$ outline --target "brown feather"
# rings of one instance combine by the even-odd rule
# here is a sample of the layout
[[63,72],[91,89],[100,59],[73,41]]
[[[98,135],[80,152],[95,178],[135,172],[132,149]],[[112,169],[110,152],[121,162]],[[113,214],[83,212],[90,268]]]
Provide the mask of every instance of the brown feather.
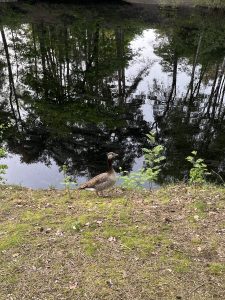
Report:
[[108,179],[109,173],[110,172],[104,172],[106,173],[102,173],[94,177],[79,187],[79,189],[91,188],[95,188],[95,186],[102,183]]

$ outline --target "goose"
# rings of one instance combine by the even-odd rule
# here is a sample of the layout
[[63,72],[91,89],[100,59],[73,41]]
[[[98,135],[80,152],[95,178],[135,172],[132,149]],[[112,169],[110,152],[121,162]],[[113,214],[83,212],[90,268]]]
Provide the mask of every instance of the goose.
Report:
[[96,192],[97,196],[100,196],[99,193],[100,192],[111,187],[115,184],[116,180],[116,174],[113,168],[112,163],[114,159],[119,155],[113,152],[109,152],[108,154],[107,152],[108,171],[100,174],[94,177],[88,181],[86,182],[77,189],[82,190],[91,190]]

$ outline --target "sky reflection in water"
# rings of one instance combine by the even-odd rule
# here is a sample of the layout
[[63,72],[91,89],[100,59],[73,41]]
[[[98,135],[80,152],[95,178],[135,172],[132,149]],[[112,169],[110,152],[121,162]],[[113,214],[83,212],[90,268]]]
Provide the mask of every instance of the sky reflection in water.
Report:
[[125,170],[136,170],[142,166],[142,147],[147,146],[145,135],[151,128],[157,132],[157,141],[165,146],[167,159],[159,183],[182,179],[189,164],[184,159],[194,149],[198,150],[200,156],[205,158],[210,168],[224,175],[225,142],[224,127],[225,59],[224,30],[225,26],[214,13],[208,17],[198,11],[182,16],[182,10],[169,12],[158,9],[158,13],[148,10],[150,18],[162,18],[154,22],[143,20],[147,18],[145,10],[141,21],[133,16],[125,19],[123,26],[116,19],[109,25],[103,21],[91,15],[86,24],[80,10],[74,9],[78,21],[74,21],[72,12],[70,21],[65,21],[65,15],[69,14],[65,7],[65,14],[58,20],[55,28],[48,22],[21,24],[6,24],[1,32],[2,42],[0,56],[2,79],[0,86],[2,90],[0,101],[0,112],[2,121],[10,127],[3,132],[3,141],[9,153],[9,157],[4,160],[10,166],[6,176],[8,182],[34,188],[62,187],[62,174],[59,169],[64,164],[69,165],[68,173],[77,177],[80,182],[106,169],[105,153],[112,150],[120,153],[120,158],[116,165],[116,170],[120,165]]

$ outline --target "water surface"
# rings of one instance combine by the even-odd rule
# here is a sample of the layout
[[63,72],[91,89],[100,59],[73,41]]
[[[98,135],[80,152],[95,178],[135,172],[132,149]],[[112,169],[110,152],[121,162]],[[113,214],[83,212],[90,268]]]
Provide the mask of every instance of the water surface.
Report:
[[152,130],[156,131],[157,142],[165,146],[167,158],[162,170],[160,183],[182,180],[189,166],[185,159],[192,150],[197,150],[200,156],[204,158],[211,169],[225,177],[224,161],[225,157],[225,108],[224,104],[225,84],[225,18],[222,10],[161,7],[154,5],[149,6],[131,5],[92,5],[28,4],[5,4],[0,7],[1,20],[0,69],[0,113],[1,123],[6,125],[1,143],[5,146],[10,156],[6,159],[9,169],[6,177],[9,183],[15,183],[35,188],[46,188],[51,185],[61,187],[62,177],[61,168],[65,163],[68,167],[68,173],[82,181],[105,170],[106,166],[106,152],[111,151],[119,152],[120,157],[115,166],[118,171],[119,165],[125,170],[139,169],[142,165],[142,148],[148,146],[145,134]]

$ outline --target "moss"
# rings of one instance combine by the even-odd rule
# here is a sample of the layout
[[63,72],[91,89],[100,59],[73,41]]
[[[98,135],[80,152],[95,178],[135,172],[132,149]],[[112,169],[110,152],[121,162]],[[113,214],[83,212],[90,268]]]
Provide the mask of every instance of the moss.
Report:
[[26,224],[8,223],[10,224],[5,224],[1,225],[2,229],[1,230],[3,229],[5,234],[0,238],[0,251],[7,250],[7,249],[15,247],[23,243],[25,239],[25,234],[29,235],[29,229],[31,228],[30,225]]
[[93,256],[100,247],[100,243],[95,240],[95,237],[93,232],[87,231],[82,236],[80,241],[82,246],[83,246],[84,252],[89,256]]
[[140,230],[137,226],[128,224],[119,223],[119,226],[115,226],[114,224],[109,223],[105,223],[104,227],[103,228],[103,237],[108,238],[112,236],[118,238],[120,238],[124,236],[134,236],[139,235],[141,234]]
[[155,248],[155,243],[154,239],[146,237],[141,237],[137,236],[127,237],[126,236],[121,238],[122,245],[125,249],[126,250],[137,250],[143,253],[144,254],[148,254],[154,250]]
[[131,211],[128,209],[120,211],[119,216],[120,222],[122,223],[129,224],[131,221]]
[[196,213],[201,219],[206,217],[207,205],[207,203],[203,200],[199,200],[195,202],[191,205],[193,207],[196,212]]
[[197,237],[195,237],[191,239],[191,243],[196,245],[200,245],[202,242],[201,238]]
[[165,189],[161,189],[163,190],[159,190],[157,193],[157,198],[160,202],[164,204],[168,204],[171,200],[170,196],[167,190]]
[[160,256],[160,260],[164,265],[168,265],[169,266],[177,273],[184,273],[190,271],[191,263],[192,263],[190,259],[185,255],[182,253],[175,251],[170,255],[167,255],[169,254],[164,252],[164,254]]
[[210,263],[208,267],[208,271],[212,274],[217,275],[221,275],[225,273],[225,263]]
[[176,253],[172,258],[173,266],[174,264],[174,269],[175,271],[180,273],[187,272],[189,271],[191,264],[191,260],[187,257],[184,255],[180,253]]
[[21,214],[21,219],[23,222],[27,222],[31,223],[38,222],[43,219],[49,216],[46,214],[52,214],[52,210],[51,209],[47,209],[44,211],[30,211],[30,210],[23,212],[22,216]]
[[63,221],[63,230],[67,230],[71,231],[75,230],[76,231],[80,231],[90,219],[90,216],[88,215],[81,215],[78,217],[74,217],[70,216],[66,217]]

